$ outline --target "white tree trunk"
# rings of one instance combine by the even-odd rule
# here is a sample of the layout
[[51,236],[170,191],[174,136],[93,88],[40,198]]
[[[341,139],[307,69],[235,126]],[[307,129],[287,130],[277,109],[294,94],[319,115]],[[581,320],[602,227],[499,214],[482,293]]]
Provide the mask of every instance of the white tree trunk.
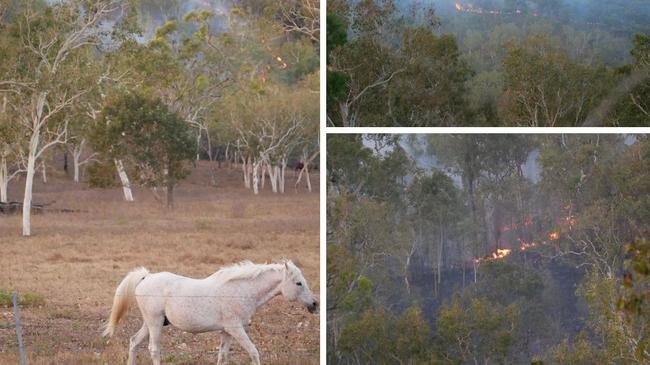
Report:
[[278,192],[278,177],[277,168],[274,166],[269,162],[267,164],[269,176],[269,180],[271,181],[271,186],[273,194]]
[[0,160],[0,202],[4,203],[8,203],[8,189],[9,177],[6,157],[2,156]]
[[310,192],[312,191],[310,178],[309,171],[309,166],[311,162],[318,154],[319,153],[315,153],[309,158],[307,158],[307,156],[306,151],[303,151],[303,167],[300,172],[296,181],[295,185],[296,193],[297,191],[298,185],[299,185],[303,175],[303,172],[306,176],[306,180],[308,191]]
[[80,163],[81,149],[77,150],[76,147],[73,152],[73,157],[74,173],[74,177],[73,179],[75,183],[79,183],[80,179]]
[[201,129],[199,129],[197,136],[197,148],[196,161],[200,161],[200,145],[202,134]]
[[307,187],[309,192],[312,192],[312,188],[310,178],[310,176],[308,164],[306,164],[304,170],[305,170],[306,178]]
[[41,163],[42,179],[43,183],[47,183],[47,179],[46,166],[45,161],[41,161]]
[[284,193],[285,191],[285,175],[287,163],[287,161],[286,157],[281,159],[281,165],[279,173],[279,189],[280,193]]
[[78,146],[75,146],[73,150],[73,154],[74,176],[74,182],[79,183],[80,179],[80,177],[81,157],[86,143],[86,139],[82,139]]
[[283,193],[284,191],[283,179],[282,174],[282,170],[280,165],[276,165],[275,167],[275,171],[277,182],[277,188],[278,192]]
[[261,162],[260,160],[255,160],[253,161],[252,174],[252,180],[253,190],[255,195],[259,194],[259,188],[260,178],[259,173]]
[[23,203],[22,226],[22,232],[23,236],[31,236],[31,208],[32,202],[33,182],[35,173],[37,149],[39,145],[40,134],[40,130],[34,129],[30,141],[27,165],[27,172],[26,177]]
[[116,168],[122,184],[124,196],[126,201],[130,202],[134,201],[131,188],[129,179],[125,169],[121,160],[116,159],[115,161]]
[[230,166],[232,165],[229,158],[229,147],[230,143],[228,142],[226,146],[226,148],[224,154],[224,159],[227,164],[228,162],[228,167],[232,167]]
[[[33,109],[32,119],[31,134],[29,144],[29,149],[27,158],[26,175],[23,204],[23,236],[31,236],[31,213],[33,186],[33,182],[36,171],[36,163],[40,156],[49,148],[60,143],[65,143],[67,130],[67,124],[58,132],[54,138],[48,141],[42,147],[40,144],[40,137],[46,121],[43,114],[46,103],[47,92],[40,92],[36,99],[35,111]],[[45,164],[43,160],[42,165],[44,183],[46,178]]]
[[242,169],[244,177],[244,185],[247,189],[251,189],[250,168],[250,158],[246,159],[242,158]]
[[269,176],[271,179],[271,175],[270,171],[271,167],[269,164],[262,162],[261,169],[261,188],[264,189],[265,185],[266,170],[268,169],[269,171]]

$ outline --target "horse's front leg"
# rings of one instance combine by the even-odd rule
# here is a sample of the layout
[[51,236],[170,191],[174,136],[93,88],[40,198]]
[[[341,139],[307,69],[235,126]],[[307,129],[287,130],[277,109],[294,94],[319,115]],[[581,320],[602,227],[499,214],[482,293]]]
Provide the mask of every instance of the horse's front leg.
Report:
[[217,365],[223,365],[227,364],[230,345],[232,341],[233,337],[229,334],[225,332],[223,332],[221,336],[221,343],[218,356],[218,360]]
[[231,327],[226,329],[226,332],[232,336],[248,353],[251,358],[253,365],[260,365],[259,353],[255,346],[252,342],[243,328],[244,327]]

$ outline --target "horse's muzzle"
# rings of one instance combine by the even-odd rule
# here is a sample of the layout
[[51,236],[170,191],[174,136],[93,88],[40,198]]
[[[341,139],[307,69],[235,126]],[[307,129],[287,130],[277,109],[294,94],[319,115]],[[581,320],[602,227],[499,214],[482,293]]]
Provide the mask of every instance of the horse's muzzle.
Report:
[[318,303],[317,301],[313,301],[313,303],[307,306],[308,311],[311,313],[315,313],[317,311],[318,307]]

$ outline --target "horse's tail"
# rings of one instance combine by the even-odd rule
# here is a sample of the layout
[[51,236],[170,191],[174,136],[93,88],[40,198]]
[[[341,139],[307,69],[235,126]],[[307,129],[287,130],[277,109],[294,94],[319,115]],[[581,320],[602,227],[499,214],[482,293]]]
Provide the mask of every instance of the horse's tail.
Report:
[[146,268],[142,267],[129,272],[119,285],[116,290],[109,320],[103,332],[103,336],[112,336],[116,326],[127,310],[134,298],[135,290],[136,286],[150,273]]

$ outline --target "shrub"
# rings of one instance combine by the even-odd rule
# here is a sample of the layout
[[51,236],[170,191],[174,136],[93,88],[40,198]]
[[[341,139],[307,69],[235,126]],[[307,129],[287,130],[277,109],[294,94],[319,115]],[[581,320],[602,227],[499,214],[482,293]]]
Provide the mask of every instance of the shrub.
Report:
[[94,162],[90,165],[89,165],[86,171],[89,186],[95,188],[108,188],[117,186],[116,182],[113,175],[115,168],[112,163],[106,162]]
[[[18,302],[20,306],[41,306],[45,304],[45,298],[42,294],[36,293],[27,293],[18,297]],[[13,306],[12,298],[13,294],[2,289],[0,289],[0,306],[4,306],[9,307]]]

